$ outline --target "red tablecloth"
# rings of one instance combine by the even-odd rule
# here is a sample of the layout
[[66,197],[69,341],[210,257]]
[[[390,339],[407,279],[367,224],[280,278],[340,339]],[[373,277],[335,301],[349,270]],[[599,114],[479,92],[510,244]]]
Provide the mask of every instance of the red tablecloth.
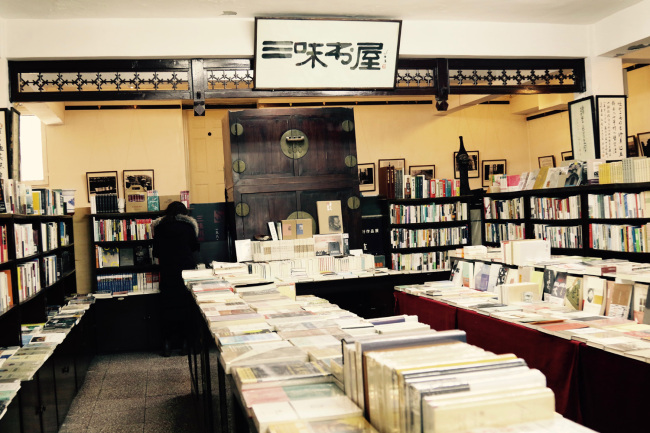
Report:
[[580,402],[584,425],[603,433],[641,432],[650,430],[648,422],[648,411],[650,400],[650,364],[581,344],[579,355],[580,360],[578,369]]
[[396,314],[402,314],[417,315],[420,322],[427,324],[437,331],[457,329],[456,314],[456,307],[429,299],[411,295],[403,292],[395,292],[395,308]]

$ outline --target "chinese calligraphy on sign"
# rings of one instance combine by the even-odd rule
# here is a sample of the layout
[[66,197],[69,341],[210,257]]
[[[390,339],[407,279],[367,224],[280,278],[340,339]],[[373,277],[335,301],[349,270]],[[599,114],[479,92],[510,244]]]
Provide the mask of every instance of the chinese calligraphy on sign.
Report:
[[569,110],[571,134],[572,147],[574,159],[584,161],[596,158],[595,138],[594,129],[594,118],[593,97],[589,97],[574,101],[569,103]]
[[255,89],[293,89],[390,88],[394,87],[401,21],[316,20],[257,18],[256,22]]
[[627,140],[626,101],[625,96],[597,96],[599,134],[600,140],[600,157],[609,160],[620,160],[627,157]]

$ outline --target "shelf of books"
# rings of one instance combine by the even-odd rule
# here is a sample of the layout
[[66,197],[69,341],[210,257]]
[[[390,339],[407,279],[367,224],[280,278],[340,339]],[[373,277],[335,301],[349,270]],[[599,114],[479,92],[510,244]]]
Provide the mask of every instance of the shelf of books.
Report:
[[[650,256],[650,245],[648,234],[650,219],[650,182],[631,183],[592,184],[559,188],[543,188],[544,183],[530,182],[525,185],[531,189],[495,188],[502,192],[489,193],[484,197],[483,222],[483,243],[488,246],[498,246],[500,241],[518,239],[549,239],[554,254],[577,254],[616,258],[647,260]],[[528,178],[540,176],[540,172],[520,175]]]
[[153,234],[151,225],[153,220],[161,216],[161,212],[129,212],[125,213],[103,213],[90,215],[93,235],[93,246],[95,254],[94,270],[95,278],[95,293],[100,297],[104,297],[116,295],[156,293],[159,288],[159,274],[157,261],[153,256]]
[[389,170],[389,179],[394,178],[394,182],[383,188],[387,199],[382,201],[386,218],[387,235],[386,250],[390,255],[390,268],[396,270],[409,271],[413,270],[422,271],[449,270],[447,251],[471,243],[471,234],[469,216],[469,202],[471,198],[460,196],[459,180],[439,179],[426,179],[423,175],[415,176],[404,175],[402,170]]

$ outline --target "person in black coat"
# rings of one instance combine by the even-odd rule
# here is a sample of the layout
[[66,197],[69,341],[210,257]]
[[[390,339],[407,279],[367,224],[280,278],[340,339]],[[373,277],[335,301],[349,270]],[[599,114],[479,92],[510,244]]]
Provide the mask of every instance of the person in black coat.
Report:
[[162,332],[164,341],[163,356],[169,356],[175,335],[180,338],[185,351],[187,343],[187,325],[186,321],[189,313],[189,294],[183,282],[182,271],[196,268],[194,253],[199,250],[198,235],[198,224],[189,214],[188,210],[183,203],[176,201],[169,204],[163,217],[157,219],[152,222],[153,236],[153,256],[159,258],[161,303],[162,311]]

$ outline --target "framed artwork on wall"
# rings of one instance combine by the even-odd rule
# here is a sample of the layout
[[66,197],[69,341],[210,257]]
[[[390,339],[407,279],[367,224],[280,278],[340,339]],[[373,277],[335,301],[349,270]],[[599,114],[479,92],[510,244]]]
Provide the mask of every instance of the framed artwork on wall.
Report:
[[573,160],[573,151],[564,151],[566,152],[561,152],[561,157],[563,162],[564,161]]
[[360,192],[366,192],[375,191],[376,187],[375,180],[375,163],[364,163],[362,164],[358,164],[359,188]]
[[418,175],[424,175],[426,180],[431,180],[435,178],[435,165],[417,165],[413,166],[409,166],[409,175],[415,176]]
[[134,190],[144,191],[145,192],[154,190],[154,169],[143,169],[141,170],[123,170],[123,183],[125,191]]
[[582,99],[569,102],[568,105],[572,151],[575,159],[583,161],[599,158],[600,154],[599,149],[596,145],[598,136],[598,132],[594,98],[590,96]]
[[[479,155],[479,151],[467,151],[470,161],[468,172],[468,178],[479,178],[480,176]],[[459,169],[456,158],[459,152],[454,152],[453,156],[454,170],[454,178],[456,179],[460,178],[460,174]]]
[[405,168],[405,159],[403,158],[401,159],[379,159],[378,162],[378,166],[379,168],[392,166],[396,169],[400,169],[404,170]]
[[88,195],[88,200],[90,201],[90,195],[109,194],[118,194],[118,171],[102,171],[100,172],[86,172]]
[[544,156],[538,157],[539,165],[540,168],[545,167],[555,167],[555,157],[554,155],[550,155],[548,156]]
[[482,164],[483,168],[482,182],[482,186],[491,186],[491,176],[496,175],[507,174],[506,161],[505,159],[501,160],[483,160]]
[[639,143],[637,136],[633,135],[627,137],[627,157],[636,157],[641,156],[641,151]]
[[641,133],[638,133],[637,135],[639,147],[641,152],[641,156],[650,156],[650,132],[645,132]]

